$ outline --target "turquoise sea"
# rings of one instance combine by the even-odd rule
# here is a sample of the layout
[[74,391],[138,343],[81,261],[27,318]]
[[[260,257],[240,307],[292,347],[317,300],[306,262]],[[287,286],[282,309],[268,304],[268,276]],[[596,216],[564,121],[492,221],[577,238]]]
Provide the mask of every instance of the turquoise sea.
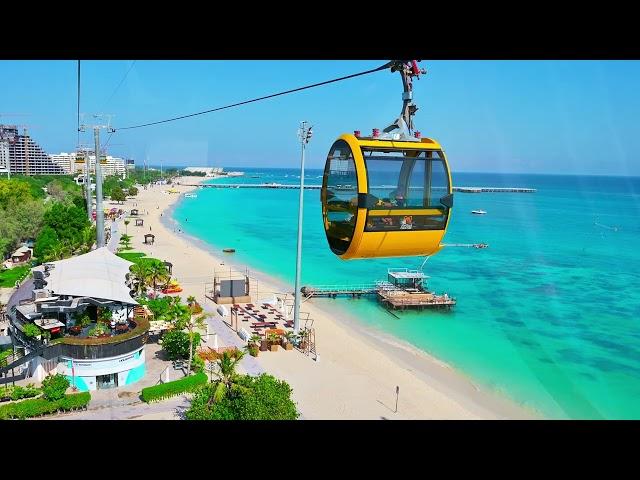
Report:
[[[640,178],[453,173],[455,186],[517,186],[538,188],[537,193],[456,193],[453,212],[445,243],[489,243],[489,249],[447,247],[424,265],[431,289],[456,297],[459,304],[450,312],[423,311],[399,314],[400,320],[388,314],[373,300],[327,299],[345,309],[365,325],[396,336],[454,366],[488,389],[496,390],[550,418],[597,419],[640,419]],[[218,250],[224,247],[235,247],[234,263],[246,264],[293,285],[294,276],[298,198],[298,190],[242,189],[200,189],[197,198],[183,198],[173,213],[185,232],[199,238]],[[375,281],[386,277],[387,267],[420,267],[422,258],[341,261],[330,252],[322,227],[319,190],[306,190],[302,285]],[[298,170],[245,168],[246,176],[217,182],[299,183]],[[321,184],[321,170],[307,170],[306,183]],[[487,210],[487,216],[471,215],[473,209]]]

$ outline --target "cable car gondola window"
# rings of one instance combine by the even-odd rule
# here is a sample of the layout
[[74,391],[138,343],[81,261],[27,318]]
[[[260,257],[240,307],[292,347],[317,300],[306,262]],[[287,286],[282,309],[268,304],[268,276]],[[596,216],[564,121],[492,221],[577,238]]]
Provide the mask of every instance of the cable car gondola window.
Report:
[[449,193],[449,178],[442,152],[435,150],[392,150],[374,149],[362,147],[367,172],[369,199],[369,206],[365,231],[438,230],[446,228],[448,209],[440,200]]
[[323,196],[322,201],[326,209],[326,228],[330,246],[334,253],[341,255],[346,251],[352,239],[355,229],[358,211],[358,194],[356,169],[352,151],[346,142],[340,140],[334,144],[328,156],[323,179],[324,187],[322,191]]

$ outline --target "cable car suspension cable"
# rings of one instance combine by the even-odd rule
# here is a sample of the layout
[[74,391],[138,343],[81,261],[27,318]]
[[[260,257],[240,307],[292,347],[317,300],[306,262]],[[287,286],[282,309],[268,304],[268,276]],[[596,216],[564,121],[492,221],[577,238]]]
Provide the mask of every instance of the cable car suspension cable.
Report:
[[154,122],[137,125],[118,128],[117,130],[125,130],[145,127],[165,123],[218,111],[235,107],[292,93],[324,85],[373,73],[393,67],[397,62],[392,61],[373,69],[346,76],[305,86],[249,100],[211,109],[195,113],[180,116]]

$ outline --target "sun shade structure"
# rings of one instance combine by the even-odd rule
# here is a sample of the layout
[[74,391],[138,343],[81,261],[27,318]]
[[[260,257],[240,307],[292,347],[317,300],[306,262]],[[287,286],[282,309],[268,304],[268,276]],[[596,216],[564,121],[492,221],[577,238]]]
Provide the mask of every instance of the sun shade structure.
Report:
[[80,297],[90,297],[120,302],[124,304],[138,304],[130,295],[130,289],[126,283],[129,268],[133,263],[125,260],[111,253],[106,247],[102,247],[86,254],[71,258],[46,264],[53,266],[46,271],[44,265],[32,269],[43,273],[47,284],[46,288],[55,296],[66,295]]

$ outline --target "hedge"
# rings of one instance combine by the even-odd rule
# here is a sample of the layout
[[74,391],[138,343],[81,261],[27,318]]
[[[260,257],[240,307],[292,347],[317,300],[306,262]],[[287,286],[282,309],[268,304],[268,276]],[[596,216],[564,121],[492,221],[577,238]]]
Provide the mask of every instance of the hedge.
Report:
[[143,401],[148,403],[163,400],[187,392],[193,391],[197,389],[201,386],[207,383],[207,375],[203,372],[202,372],[174,381],[142,389],[141,396]]
[[85,408],[91,400],[91,396],[89,392],[83,392],[83,393],[68,395],[61,399],[56,401],[49,401],[43,398],[39,398],[31,400],[26,400],[0,407],[0,419],[23,419],[61,412],[76,410]]

